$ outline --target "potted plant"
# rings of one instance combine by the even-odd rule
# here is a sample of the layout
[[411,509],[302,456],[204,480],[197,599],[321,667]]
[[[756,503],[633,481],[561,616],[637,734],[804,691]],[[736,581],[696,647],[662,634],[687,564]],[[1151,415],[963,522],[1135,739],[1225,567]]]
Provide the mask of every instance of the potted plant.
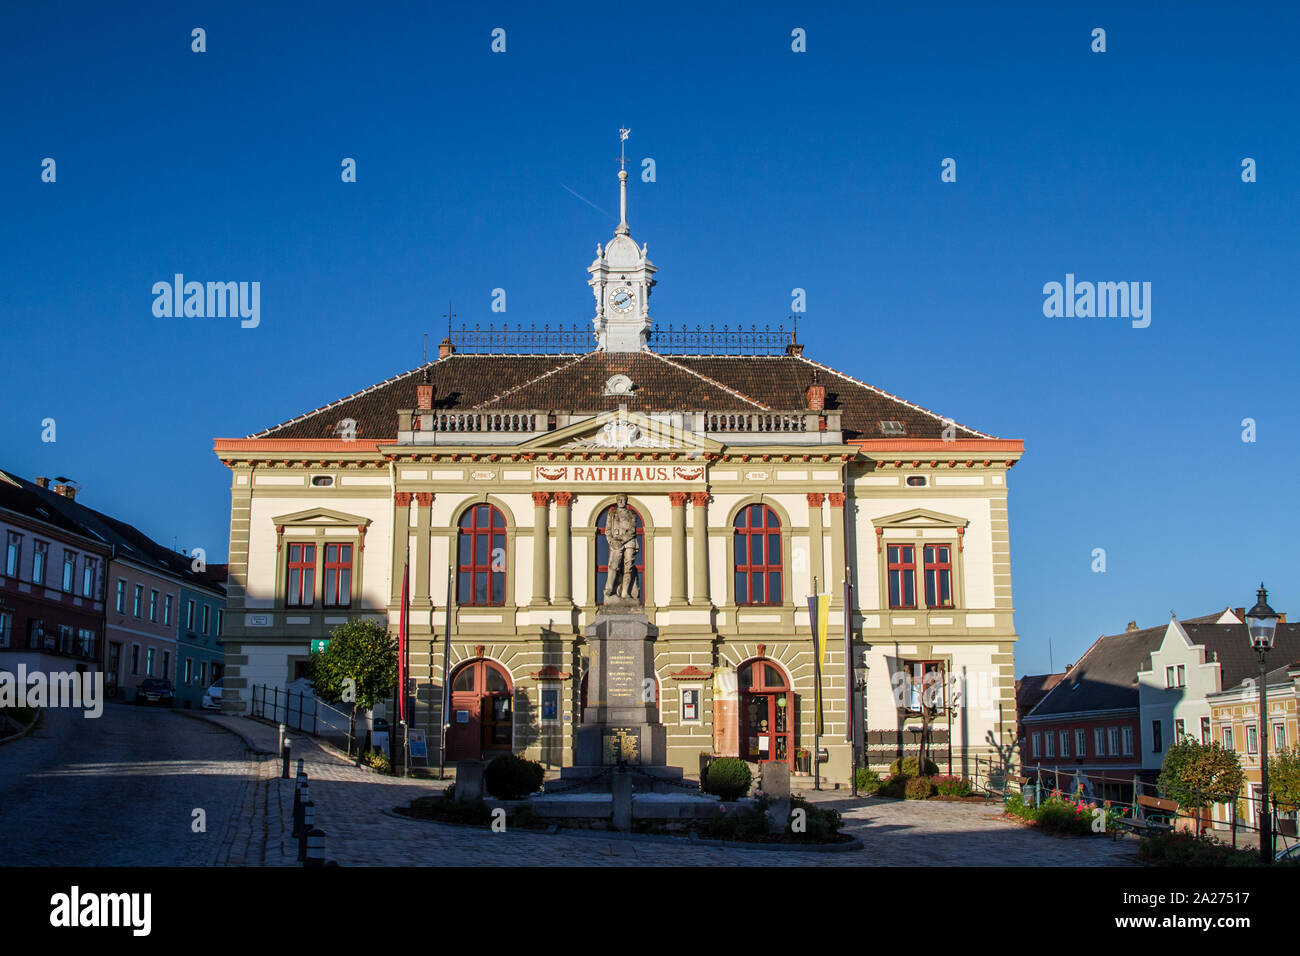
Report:
[[811,773],[811,766],[810,751],[806,748],[796,748],[795,755],[797,773],[806,775]]

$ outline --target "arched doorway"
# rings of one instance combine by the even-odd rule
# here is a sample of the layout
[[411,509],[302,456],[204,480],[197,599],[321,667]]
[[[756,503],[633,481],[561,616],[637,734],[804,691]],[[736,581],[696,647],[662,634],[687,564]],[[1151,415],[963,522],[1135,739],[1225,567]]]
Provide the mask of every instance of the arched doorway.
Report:
[[782,761],[793,766],[794,746],[794,706],[795,698],[784,670],[774,661],[762,657],[744,664],[738,671],[738,688],[740,695],[740,729],[741,757],[756,762]]
[[513,751],[513,689],[508,673],[496,662],[480,658],[461,664],[452,674],[450,726],[447,735],[447,753],[450,760],[483,759]]

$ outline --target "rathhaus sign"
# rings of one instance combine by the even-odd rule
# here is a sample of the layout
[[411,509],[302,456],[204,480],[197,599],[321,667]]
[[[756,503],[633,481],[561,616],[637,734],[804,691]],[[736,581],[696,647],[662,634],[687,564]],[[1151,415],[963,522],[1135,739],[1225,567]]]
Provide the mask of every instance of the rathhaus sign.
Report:
[[608,484],[650,482],[658,484],[679,484],[703,481],[706,473],[705,465],[589,465],[534,465],[534,481],[540,483],[591,484]]

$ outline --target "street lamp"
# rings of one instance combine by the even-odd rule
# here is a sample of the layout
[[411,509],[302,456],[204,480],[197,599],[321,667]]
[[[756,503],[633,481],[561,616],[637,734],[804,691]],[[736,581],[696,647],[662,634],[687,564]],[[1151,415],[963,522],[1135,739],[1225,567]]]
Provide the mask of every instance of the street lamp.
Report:
[[1267,672],[1266,655],[1273,648],[1278,616],[1266,602],[1267,593],[1262,583],[1257,594],[1257,603],[1245,616],[1252,649],[1259,653],[1260,667],[1260,679],[1259,730],[1262,798],[1259,812],[1260,852],[1262,861],[1266,864],[1271,863],[1273,858],[1271,819],[1269,811],[1268,758],[1268,720],[1266,678]]

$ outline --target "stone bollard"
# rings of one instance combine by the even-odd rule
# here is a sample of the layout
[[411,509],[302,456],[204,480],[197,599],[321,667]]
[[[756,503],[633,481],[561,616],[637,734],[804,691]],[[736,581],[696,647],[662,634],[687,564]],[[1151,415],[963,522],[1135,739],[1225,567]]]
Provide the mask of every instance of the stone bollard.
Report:
[[291,747],[291,740],[287,737],[283,743],[281,755],[282,757],[282,770],[281,779],[290,779]]
[[304,844],[305,848],[304,867],[311,868],[321,868],[325,866],[325,841],[326,833],[322,830],[313,828],[305,832]]
[[790,821],[791,807],[789,775],[789,766],[783,762],[772,761],[760,765],[760,788],[769,798],[769,806],[767,812],[770,832],[783,833]]
[[630,832],[632,828],[633,788],[633,782],[632,775],[628,774],[624,768],[620,767],[612,776],[612,822],[615,830],[621,832]]
[[295,838],[300,837],[303,830],[303,809],[310,798],[309,782],[304,779],[295,794],[296,798],[293,814],[293,827],[290,835]]
[[299,844],[298,861],[305,863],[307,859],[308,845],[308,835],[314,831],[314,802],[309,800],[303,803],[302,814],[302,822],[298,836]]
[[283,723],[278,723],[278,730],[277,751],[283,752],[286,735],[287,726]]

